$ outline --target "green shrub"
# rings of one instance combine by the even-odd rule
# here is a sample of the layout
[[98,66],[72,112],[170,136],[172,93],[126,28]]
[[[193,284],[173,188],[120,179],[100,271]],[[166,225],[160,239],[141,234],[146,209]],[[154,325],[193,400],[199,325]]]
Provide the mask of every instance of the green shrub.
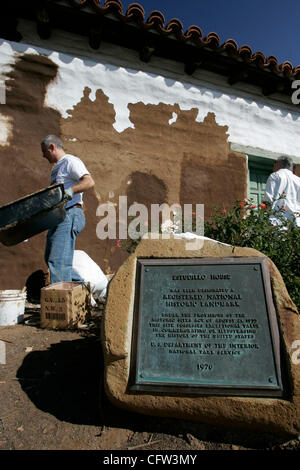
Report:
[[[300,233],[300,229],[296,227],[293,221],[286,220],[284,216],[284,203],[281,208],[275,211],[263,204],[258,207],[255,206],[252,200],[235,201],[232,210],[227,210],[214,207],[214,213],[204,225],[204,235],[215,240],[235,246],[253,248],[263,253],[267,256],[274,262],[281,274],[291,297],[300,312],[300,245],[299,241]],[[124,248],[129,253],[134,252],[141,239],[133,240],[129,238],[126,240],[117,242],[118,246]],[[184,227],[184,222],[182,219],[182,231],[191,231],[195,232],[196,222],[194,217],[192,227]],[[272,225],[270,218],[271,214],[275,216],[281,221],[281,225]],[[177,233],[176,225],[172,225],[170,232]],[[284,200],[284,195],[280,195],[279,198]],[[159,232],[162,232],[161,227]]]
[[[274,262],[281,274],[291,297],[300,311],[300,245],[299,241],[300,233],[300,229],[291,221],[285,219],[284,214],[285,209],[283,205],[280,209],[275,211],[263,204],[258,207],[254,205],[252,200],[248,201],[235,201],[233,208],[230,210],[221,209],[214,207],[215,212],[205,224],[205,236],[226,243],[236,246],[253,248],[263,253],[267,256]],[[281,225],[272,225],[270,219],[270,215],[274,215],[281,221]]]

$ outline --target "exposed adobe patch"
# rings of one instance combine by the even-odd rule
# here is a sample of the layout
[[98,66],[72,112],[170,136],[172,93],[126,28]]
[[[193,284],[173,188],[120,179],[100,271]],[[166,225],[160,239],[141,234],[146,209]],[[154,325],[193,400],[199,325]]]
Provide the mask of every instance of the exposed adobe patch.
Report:
[[[228,140],[228,127],[216,125],[214,113],[209,113],[202,123],[196,121],[198,109],[182,111],[178,105],[173,106],[164,104],[154,105],[141,103],[129,104],[130,118],[134,126],[119,134],[113,127],[115,116],[113,105],[108,102],[108,98],[100,89],[97,93],[95,102],[90,102],[88,88],[84,96],[71,112],[73,117],[61,120],[62,134],[69,139],[67,150],[83,159],[96,182],[96,191],[99,197],[98,203],[103,203],[109,200],[118,206],[119,196],[127,195],[129,207],[133,202],[142,203],[149,208],[151,204],[167,202],[170,206],[175,203],[204,203],[211,206],[223,204],[225,191],[229,199],[244,197],[246,189],[246,173],[243,159],[236,154],[232,158]],[[105,270],[115,271],[127,255],[122,249],[118,249],[116,240],[98,240],[96,236],[96,225],[99,220],[94,215],[95,207],[91,200],[91,195],[87,193],[84,198],[86,202],[86,213],[90,220],[96,220],[95,226],[83,231],[80,235],[77,246],[84,250]],[[177,116],[176,122],[168,124],[174,112]],[[237,177],[232,182],[232,171],[237,171]],[[71,141],[76,136],[76,141]]]
[[200,145],[184,153],[184,157],[182,161],[181,172],[180,204],[204,204],[204,214],[206,219],[212,214],[214,205],[228,208],[232,206],[233,201],[246,197],[247,177],[246,161],[243,155],[231,151],[227,141],[226,126],[220,126],[216,124],[213,113],[209,113],[203,123],[198,124],[198,137]]

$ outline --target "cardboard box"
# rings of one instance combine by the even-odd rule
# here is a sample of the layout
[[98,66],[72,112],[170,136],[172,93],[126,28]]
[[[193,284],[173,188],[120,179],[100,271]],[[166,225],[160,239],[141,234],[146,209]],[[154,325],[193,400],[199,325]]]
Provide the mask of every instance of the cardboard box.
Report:
[[79,327],[84,323],[91,312],[91,295],[88,283],[70,282],[61,282],[52,284],[41,289],[41,313],[40,326],[43,328],[62,329]]

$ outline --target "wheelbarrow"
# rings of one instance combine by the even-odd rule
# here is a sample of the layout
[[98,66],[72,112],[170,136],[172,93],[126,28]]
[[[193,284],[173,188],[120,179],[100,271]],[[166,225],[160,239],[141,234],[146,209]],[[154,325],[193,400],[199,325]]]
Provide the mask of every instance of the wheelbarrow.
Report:
[[55,226],[62,221],[63,221],[66,215],[65,209],[66,201],[64,198],[64,185],[61,183],[57,183],[35,193],[19,199],[9,204],[0,207],[0,242],[7,246],[15,245],[31,237]]

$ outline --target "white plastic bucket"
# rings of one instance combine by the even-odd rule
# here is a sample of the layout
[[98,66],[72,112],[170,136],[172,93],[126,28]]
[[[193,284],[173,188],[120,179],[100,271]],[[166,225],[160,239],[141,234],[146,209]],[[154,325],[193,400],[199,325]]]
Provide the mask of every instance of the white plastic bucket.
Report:
[[26,293],[20,290],[0,290],[0,326],[14,325],[23,321],[25,307]]

